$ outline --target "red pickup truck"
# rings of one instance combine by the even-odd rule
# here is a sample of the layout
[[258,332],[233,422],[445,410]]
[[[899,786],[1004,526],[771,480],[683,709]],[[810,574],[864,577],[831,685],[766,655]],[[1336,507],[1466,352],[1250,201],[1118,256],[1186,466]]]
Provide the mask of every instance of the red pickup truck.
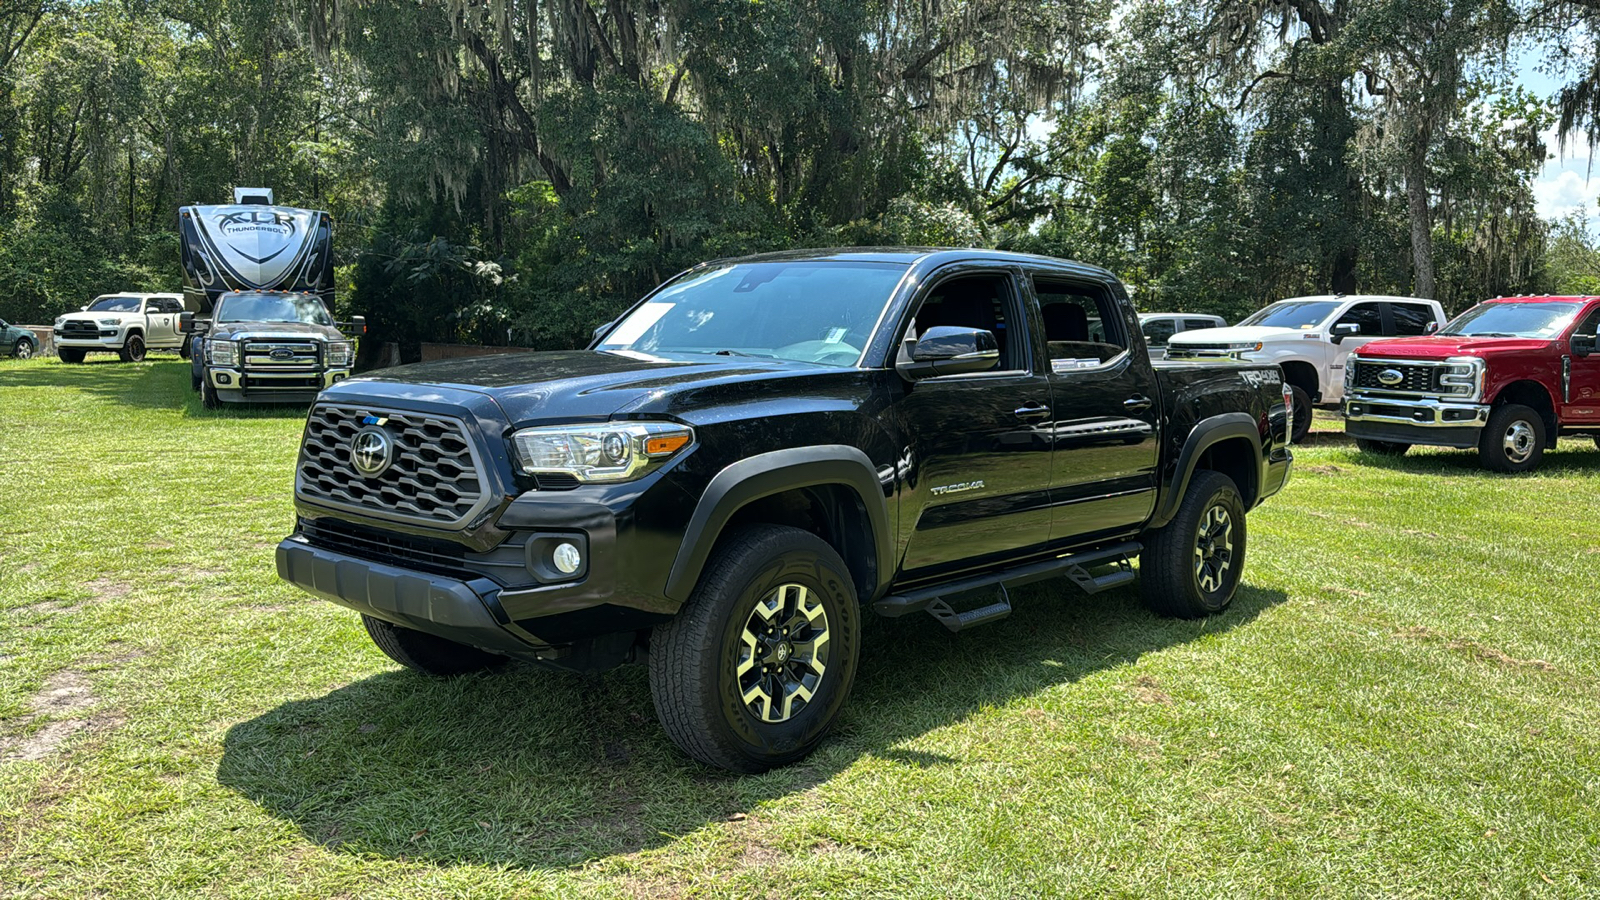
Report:
[[1545,449],[1560,435],[1594,435],[1600,445],[1600,355],[1596,351],[1596,334],[1600,319],[1600,296],[1539,296],[1498,298],[1475,305],[1429,336],[1372,341],[1353,351],[1345,371],[1345,397],[1342,407],[1347,432],[1364,452],[1399,455],[1415,444],[1477,449],[1483,466],[1501,472],[1523,472],[1538,466]]

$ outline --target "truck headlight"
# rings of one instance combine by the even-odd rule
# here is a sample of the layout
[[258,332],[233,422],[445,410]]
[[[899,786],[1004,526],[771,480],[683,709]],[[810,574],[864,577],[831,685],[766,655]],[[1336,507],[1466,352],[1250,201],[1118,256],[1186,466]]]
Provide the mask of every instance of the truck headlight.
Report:
[[1446,365],[1439,378],[1441,393],[1473,399],[1477,399],[1481,391],[1485,365],[1484,360],[1478,357],[1452,357],[1446,360]]
[[1344,394],[1348,395],[1353,391],[1355,380],[1355,371],[1358,359],[1353,353],[1347,357],[1343,375]]
[[98,324],[102,326],[115,326],[119,324],[120,320],[116,318],[102,318],[98,320]]
[[693,443],[694,429],[677,423],[625,421],[585,425],[525,428],[514,433],[512,439],[523,473],[531,474],[565,474],[585,483],[629,481],[655,469]]
[[224,340],[207,340],[206,346],[211,366],[238,367],[240,363],[240,347],[238,341]]
[[347,367],[353,364],[353,344],[345,340],[326,343],[326,364],[331,367]]
[[54,328],[60,328],[64,324],[66,320],[66,316],[58,316],[54,321]]

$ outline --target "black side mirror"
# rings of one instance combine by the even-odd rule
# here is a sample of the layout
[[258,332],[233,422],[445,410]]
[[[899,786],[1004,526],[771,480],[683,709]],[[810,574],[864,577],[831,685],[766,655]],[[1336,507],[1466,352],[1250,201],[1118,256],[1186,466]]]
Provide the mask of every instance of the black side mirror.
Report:
[[1575,334],[1571,337],[1570,344],[1571,351],[1575,356],[1585,357],[1595,353],[1597,346],[1597,335],[1591,334]]
[[896,363],[896,370],[904,378],[910,381],[937,376],[983,372],[994,368],[998,363],[1000,354],[995,336],[988,330],[949,326],[933,326],[910,349],[909,358]]
[[181,333],[190,333],[195,330],[194,313],[186,311],[181,313],[179,317],[178,330]]
[[1424,334],[1433,334],[1439,331],[1441,325],[1436,321],[1430,321],[1425,325]]
[[1334,324],[1330,329],[1330,341],[1336,344],[1341,343],[1345,338],[1359,334],[1360,330],[1360,326],[1355,323]]
[[364,316],[354,316],[350,318],[349,329],[358,335],[365,335],[367,332],[367,326]]

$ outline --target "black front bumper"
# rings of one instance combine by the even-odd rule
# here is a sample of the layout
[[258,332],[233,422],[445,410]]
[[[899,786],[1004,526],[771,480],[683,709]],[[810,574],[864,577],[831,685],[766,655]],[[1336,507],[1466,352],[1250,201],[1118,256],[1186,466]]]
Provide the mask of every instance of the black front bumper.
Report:
[[488,578],[464,581],[387,565],[313,546],[298,536],[283,539],[276,551],[278,576],[314,595],[389,622],[501,654],[537,658],[550,648],[508,631],[509,620],[499,603],[499,587]]

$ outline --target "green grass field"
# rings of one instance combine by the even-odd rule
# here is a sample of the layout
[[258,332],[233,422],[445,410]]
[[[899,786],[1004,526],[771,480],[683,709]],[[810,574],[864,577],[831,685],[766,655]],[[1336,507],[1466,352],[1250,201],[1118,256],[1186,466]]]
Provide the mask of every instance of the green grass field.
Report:
[[1021,591],[1011,619],[956,637],[929,618],[870,622],[854,696],[834,737],[806,763],[758,777],[733,777],[686,761],[657,728],[643,671],[633,667],[590,679],[523,666],[442,682],[401,671],[370,645],[355,616],[278,582],[272,547],[292,527],[291,480],[303,410],[204,412],[188,389],[187,366],[170,358],[126,366],[107,357],[83,366],[0,360],[0,894],[18,897],[563,897],[1596,896],[1600,885],[1600,454],[1590,442],[1564,441],[1532,477],[1490,476],[1465,452],[1418,450],[1398,461],[1361,457],[1333,430],[1298,451],[1292,484],[1253,515],[1245,585],[1228,614],[1200,623],[1155,619],[1129,588],[1088,598],[1051,585]]

